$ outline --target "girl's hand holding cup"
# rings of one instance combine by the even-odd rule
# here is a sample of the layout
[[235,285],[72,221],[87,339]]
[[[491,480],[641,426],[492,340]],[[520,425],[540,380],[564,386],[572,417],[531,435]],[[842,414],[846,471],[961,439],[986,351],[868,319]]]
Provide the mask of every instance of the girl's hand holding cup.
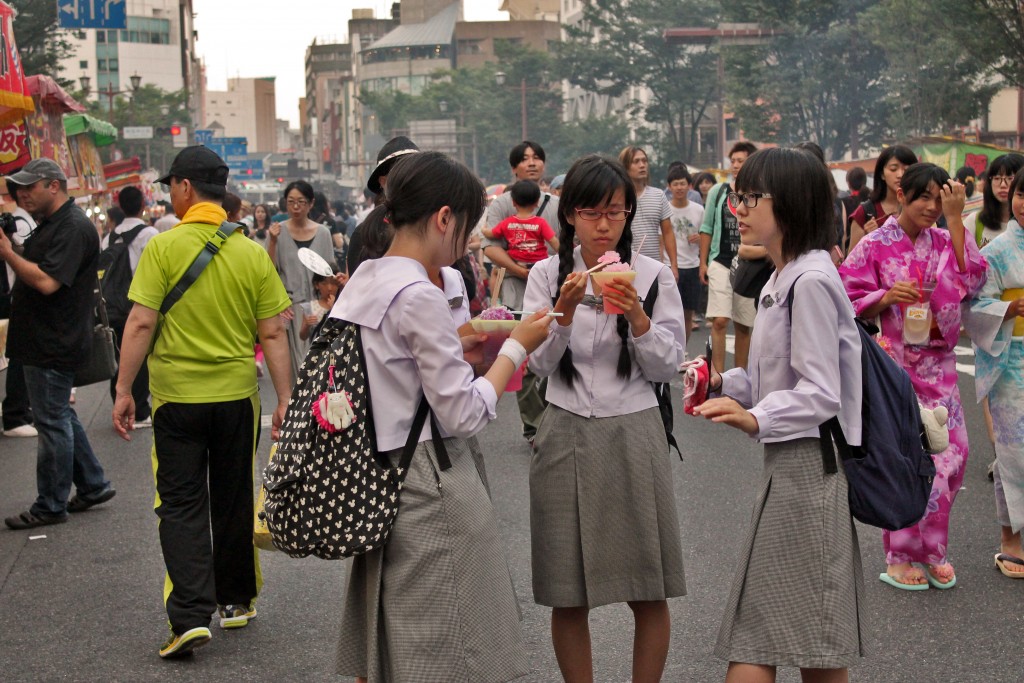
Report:
[[279,238],[281,231],[281,225],[276,222],[271,223],[268,229],[268,233],[271,240],[275,241]]
[[551,318],[547,315],[550,309],[544,308],[523,319],[511,332],[510,338],[521,344],[526,349],[527,353],[533,352],[547,339],[550,329]]

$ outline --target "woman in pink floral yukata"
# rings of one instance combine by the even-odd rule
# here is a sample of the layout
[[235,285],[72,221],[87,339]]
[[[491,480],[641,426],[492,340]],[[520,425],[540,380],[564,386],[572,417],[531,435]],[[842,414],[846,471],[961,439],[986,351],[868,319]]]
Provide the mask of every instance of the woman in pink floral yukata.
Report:
[[[920,403],[928,409],[942,405],[948,409],[949,449],[933,456],[937,471],[925,517],[915,525],[895,532],[882,531],[888,570],[879,576],[882,581],[900,589],[952,588],[957,578],[947,556],[949,513],[962,482],[968,453],[968,440],[957,382],[955,351],[961,325],[960,303],[971,298],[983,286],[987,265],[976,245],[966,234],[961,214],[965,200],[964,187],[950,178],[946,171],[930,163],[917,163],[905,169],[897,195],[901,210],[859,243],[839,270],[858,317],[880,319],[880,343],[908,371]],[[941,214],[946,216],[948,231],[933,226]]]

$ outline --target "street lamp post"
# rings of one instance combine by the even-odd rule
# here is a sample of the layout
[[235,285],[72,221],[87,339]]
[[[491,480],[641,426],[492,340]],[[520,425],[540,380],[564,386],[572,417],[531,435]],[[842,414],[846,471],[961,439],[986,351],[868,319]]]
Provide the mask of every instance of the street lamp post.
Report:
[[122,94],[135,95],[141,86],[142,78],[139,74],[135,73],[129,77],[131,86],[131,90],[114,90],[113,83],[108,83],[107,90],[91,91],[91,77],[87,75],[82,75],[79,80],[83,92],[87,95],[94,93],[108,98],[108,112],[112,114],[114,97]]
[[[528,88],[524,76],[519,84],[521,104],[521,127],[522,139],[526,140],[528,136],[528,120],[526,95]],[[507,80],[507,74],[500,71],[495,74],[495,81],[499,87],[504,86]]]
[[[472,137],[472,168],[474,173],[478,173],[477,143],[476,136],[476,128],[467,131],[464,125],[464,108],[460,103],[459,110],[459,114],[458,125],[456,129],[456,144],[460,156],[460,160],[465,164],[465,143],[459,141],[460,134],[464,136],[466,132],[470,132]],[[440,100],[437,105],[442,114],[447,113],[449,106],[447,100]]]

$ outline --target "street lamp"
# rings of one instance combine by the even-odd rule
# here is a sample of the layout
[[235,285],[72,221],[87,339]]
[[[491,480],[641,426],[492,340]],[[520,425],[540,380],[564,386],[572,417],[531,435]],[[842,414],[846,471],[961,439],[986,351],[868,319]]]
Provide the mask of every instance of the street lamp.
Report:
[[87,96],[93,93],[108,97],[108,112],[113,112],[113,100],[116,95],[126,94],[131,95],[135,95],[141,86],[142,78],[139,74],[135,73],[129,77],[131,86],[131,90],[119,90],[115,91],[113,83],[108,83],[107,90],[91,91],[91,77],[84,74],[79,78],[79,82],[83,91]]
[[[527,90],[545,90],[546,86],[527,86],[525,77],[523,77],[518,87],[520,91],[521,115],[521,128],[522,140],[528,139],[527,98]],[[500,87],[504,87],[507,81],[508,77],[505,72],[499,71],[495,73],[495,82]],[[541,74],[541,81],[547,80],[546,72]]]

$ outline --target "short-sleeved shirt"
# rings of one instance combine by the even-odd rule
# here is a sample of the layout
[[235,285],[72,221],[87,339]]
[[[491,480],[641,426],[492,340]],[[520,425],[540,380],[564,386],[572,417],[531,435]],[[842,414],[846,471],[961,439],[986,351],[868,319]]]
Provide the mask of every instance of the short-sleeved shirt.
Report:
[[[699,242],[690,243],[689,239],[690,235],[697,235],[703,219],[704,210],[702,206],[690,200],[686,207],[677,207],[670,203],[672,214],[671,220],[677,244],[677,267],[681,269],[698,268],[700,263],[699,255],[700,251]],[[662,261],[668,264],[668,258],[667,253]]]
[[24,244],[23,256],[60,284],[59,290],[49,295],[43,294],[20,279],[16,280],[12,290],[12,307],[6,355],[29,366],[62,370],[75,370],[85,362],[91,348],[91,331],[94,323],[95,293],[97,286],[97,259],[99,252],[99,237],[95,227],[83,211],[70,200],[39,224]]
[[640,253],[660,262],[662,249],[661,240],[661,222],[672,217],[671,207],[662,190],[647,185],[637,199],[637,205],[632,222],[633,248],[637,248],[643,238],[643,245]]
[[[289,307],[290,300],[272,262],[264,249],[236,230],[193,284],[162,320],[158,337],[148,362],[151,394],[162,401],[185,403],[214,403],[246,398],[257,391],[253,346],[257,331],[257,320],[270,318]],[[130,300],[158,311],[164,299],[219,226],[205,223],[186,223],[155,237],[146,245],[128,295]]]
[[494,238],[504,238],[508,243],[508,255],[515,260],[530,263],[535,263],[548,257],[547,242],[555,238],[554,231],[547,221],[539,216],[533,216],[524,220],[514,215],[503,220],[491,230]]
[[[738,253],[740,242],[740,236],[738,228],[738,221],[727,200],[722,202],[720,207],[721,215],[721,230],[719,235],[720,239],[718,253],[714,260],[730,268],[733,259]],[[731,192],[731,188],[726,188],[725,193]]]

